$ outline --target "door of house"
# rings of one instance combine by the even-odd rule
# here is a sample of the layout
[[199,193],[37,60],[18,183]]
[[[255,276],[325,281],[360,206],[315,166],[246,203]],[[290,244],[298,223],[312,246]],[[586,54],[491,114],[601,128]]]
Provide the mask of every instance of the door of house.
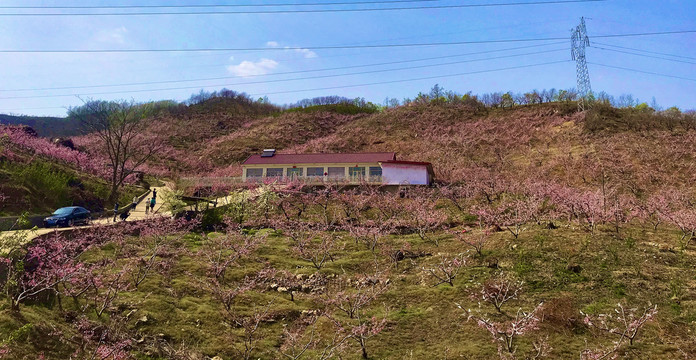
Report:
[[365,178],[365,167],[350,167],[349,170],[349,177],[350,177],[352,181],[359,181]]
[[293,179],[295,179],[303,176],[303,169],[301,168],[288,168],[287,171],[287,177]]

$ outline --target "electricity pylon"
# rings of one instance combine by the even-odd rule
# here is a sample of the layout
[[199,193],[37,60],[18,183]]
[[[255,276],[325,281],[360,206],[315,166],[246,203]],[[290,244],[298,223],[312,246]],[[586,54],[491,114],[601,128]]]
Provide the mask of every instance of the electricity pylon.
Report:
[[586,47],[590,46],[589,38],[587,34],[584,17],[581,17],[581,22],[576,28],[572,30],[571,39],[571,49],[572,59],[576,61],[577,89],[579,93],[579,109],[584,112],[587,98],[592,93],[589,74],[586,60],[585,51]]

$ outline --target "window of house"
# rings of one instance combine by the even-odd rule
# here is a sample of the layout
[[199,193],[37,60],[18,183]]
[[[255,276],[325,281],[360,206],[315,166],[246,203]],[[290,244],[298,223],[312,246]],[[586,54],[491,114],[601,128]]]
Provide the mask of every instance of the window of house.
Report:
[[365,167],[350,167],[349,170],[349,176],[352,177],[364,177],[365,175]]
[[263,173],[263,169],[259,168],[252,168],[250,169],[246,169],[246,176],[249,177],[262,177]]
[[369,170],[369,176],[372,177],[381,177],[382,175],[382,168],[380,167],[370,167]]
[[329,177],[338,178],[340,177],[341,178],[345,177],[345,168],[343,167],[329,167],[328,170],[328,175]]
[[282,168],[268,168],[266,171],[267,177],[282,177],[284,169]]
[[311,167],[307,168],[307,176],[309,176],[322,177],[324,174],[324,168],[322,167]]
[[287,171],[287,176],[290,177],[299,177],[303,176],[303,168],[288,168]]

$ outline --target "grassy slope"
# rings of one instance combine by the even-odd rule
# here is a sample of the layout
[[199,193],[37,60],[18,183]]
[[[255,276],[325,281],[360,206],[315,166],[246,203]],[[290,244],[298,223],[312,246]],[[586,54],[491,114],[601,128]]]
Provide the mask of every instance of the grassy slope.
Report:
[[[639,341],[621,358],[640,359],[652,358],[669,359],[684,358],[679,349],[691,354],[696,350],[692,336],[696,319],[696,273],[691,265],[696,259],[694,251],[680,253],[666,250],[677,245],[674,229],[661,228],[655,233],[634,225],[625,231],[623,240],[617,240],[608,230],[594,235],[568,227],[552,230],[532,226],[514,242],[508,233],[496,233],[483,259],[476,259],[457,277],[454,288],[448,285],[432,286],[433,280],[421,269],[437,262],[438,256],[402,261],[390,276],[392,283],[390,290],[371,306],[367,314],[382,316],[385,303],[389,308],[388,325],[385,331],[369,341],[368,348],[373,358],[464,358],[473,359],[494,358],[497,351],[486,331],[469,322],[454,303],[459,303],[466,308],[477,308],[476,302],[469,297],[476,284],[492,275],[495,271],[483,265],[496,258],[503,271],[513,274],[525,282],[525,291],[520,300],[506,306],[507,312],[513,312],[519,307],[528,310],[542,300],[551,306],[539,331],[520,340],[520,353],[529,350],[532,338],[548,336],[553,349],[551,359],[576,358],[587,342],[591,348],[610,344],[611,339],[601,334],[594,334],[582,325],[579,310],[590,313],[611,311],[617,302],[643,305],[653,303],[659,306],[659,327],[654,323],[648,324],[639,336]],[[117,302],[124,313],[134,309],[127,326],[144,338],[162,337],[174,345],[183,344],[191,355],[221,356],[225,359],[237,358],[230,346],[238,341],[239,331],[225,327],[220,321],[221,307],[194,284],[206,274],[200,256],[185,255],[177,258],[169,276],[154,274],[135,292],[122,294]],[[262,339],[254,358],[278,359],[282,324],[292,322],[301,311],[316,308],[316,304],[300,293],[292,303],[287,296],[265,291],[243,301],[240,311],[253,304],[262,304],[277,296],[271,311],[273,320],[262,323]],[[27,322],[33,323],[36,329],[14,354],[34,354],[45,349],[49,358],[59,358],[69,352],[47,333],[52,326],[62,327],[58,312],[39,305],[23,307],[21,319],[11,318],[6,311],[0,312],[0,333],[5,334]],[[266,244],[229,274],[237,279],[261,269],[267,265],[297,273],[311,274],[315,272],[309,263],[297,259],[288,250],[289,240],[281,236],[271,236]],[[375,257],[370,251],[348,239],[343,250],[320,272],[352,277],[371,268]],[[438,248],[413,236],[394,236],[387,241],[396,246],[408,242],[412,248],[449,256],[466,251],[461,244],[440,233],[442,240]],[[200,237],[192,235],[181,241],[181,245],[194,252],[200,245]],[[351,344],[345,358],[358,358],[358,348]],[[484,305],[482,311],[495,319],[500,319],[493,309]],[[580,265],[582,269],[579,275],[566,269],[568,265]],[[139,359],[156,359],[140,352]],[[138,322],[144,315],[148,320],[144,323]]]
[[166,147],[150,162],[158,166],[185,173],[213,170],[215,160],[201,155],[208,149],[207,143],[217,138],[223,137],[240,130],[247,124],[258,118],[270,115],[278,111],[274,106],[263,104],[241,102],[224,98],[213,98],[202,103],[185,107],[181,106],[174,111],[164,112],[153,118],[147,133],[163,143]]
[[221,166],[242,161],[252,154],[258,153],[265,148],[286,149],[294,145],[303,144],[310,140],[327,136],[342,126],[364,116],[364,114],[350,115],[337,114],[322,111],[313,113],[295,112],[286,113],[273,117],[259,119],[249,124],[243,129],[226,136],[214,139],[207,145],[207,149],[201,154],[212,159],[214,164]]
[[[105,203],[109,190],[108,184],[103,180],[92,175],[82,173],[64,164],[28,154],[15,150],[16,158],[11,161],[6,159],[0,159],[0,192],[8,198],[0,204],[0,216],[12,216],[27,212],[31,215],[36,214],[47,214],[59,207],[66,206],[82,206],[93,211],[99,211],[104,208],[108,209],[112,204]],[[130,203],[134,195],[139,195],[145,190],[127,184],[123,189],[119,200],[121,204]]]
[[[207,145],[209,155],[220,157],[215,163],[220,166],[234,165],[264,147],[271,147],[290,152],[347,152],[370,151],[397,151],[401,158],[434,162],[437,172],[449,173],[451,169],[477,161],[488,159],[489,150],[501,150],[494,147],[500,144],[499,140],[516,142],[517,147],[504,149],[507,153],[530,144],[554,141],[571,133],[578,143],[582,132],[581,117],[572,111],[568,112],[563,104],[550,104],[522,107],[511,110],[501,109],[479,109],[458,105],[453,106],[429,104],[399,107],[372,114],[343,115],[338,113],[325,111],[307,112],[290,111],[246,123],[241,130],[212,140]],[[503,133],[497,138],[491,138],[497,131],[513,125],[519,131],[511,134]],[[576,126],[563,128],[558,134],[559,125],[570,122]]]
[[191,174],[204,173],[236,166],[248,156],[269,147],[283,149],[315,139],[327,136],[340,127],[365,116],[371,111],[350,105],[331,105],[281,111],[271,105],[255,103],[248,103],[222,98],[215,98],[196,105],[182,107],[163,113],[152,119],[148,134],[157,138],[165,144],[165,149],[150,163],[177,172]]
[[[490,277],[494,271],[484,265],[496,259],[502,270],[526,282],[523,297],[508,307],[510,313],[519,307],[529,311],[539,300],[554,305],[537,335],[549,336],[553,359],[577,358],[586,341],[591,349],[610,344],[612,338],[591,332],[581,324],[580,311],[610,313],[618,301],[642,307],[650,303],[659,304],[658,323],[649,323],[641,333],[637,344],[620,357],[635,359],[680,359],[696,352],[693,334],[696,329],[696,254],[692,248],[680,253],[676,228],[660,227],[656,233],[634,222],[623,229],[620,239],[607,228],[593,235],[571,224],[552,231],[530,223],[517,241],[504,232],[494,234],[483,259],[476,259],[457,279],[453,288],[443,284],[437,287],[421,268],[436,264],[438,256],[404,261],[391,276],[392,288],[371,307],[369,315],[382,315],[384,303],[390,306],[388,329],[370,341],[368,347],[374,358],[494,358],[497,350],[486,331],[467,321],[455,303],[475,309],[478,305],[469,296],[476,283]],[[650,177],[641,187],[694,184],[693,133],[656,132],[587,134],[581,115],[555,104],[482,112],[466,108],[425,105],[399,108],[375,114],[353,116],[335,124],[336,113],[284,114],[241,122],[241,132],[205,138],[216,146],[209,154],[222,153],[218,167],[233,164],[258,148],[275,147],[288,151],[398,151],[402,158],[433,161],[440,177],[458,178],[457,169],[484,164],[502,163],[504,171],[521,177],[533,175],[581,186],[589,164],[595,161],[621,164],[621,183],[628,188],[636,176]],[[236,358],[230,347],[239,334],[220,323],[220,307],[191,281],[206,274],[201,257],[193,255],[201,244],[198,235],[190,235],[180,245],[193,253],[177,257],[170,276],[152,275],[137,292],[123,294],[118,301],[124,308],[137,310],[127,326],[150,339],[161,334],[172,344],[185,344],[193,354]],[[42,349],[61,349],[58,341],[47,335],[52,325],[61,326],[59,313],[39,304],[23,307],[23,319],[12,318],[7,311],[0,312],[0,333],[5,335],[28,321],[37,325],[29,340],[18,346],[28,359]],[[289,239],[272,235],[264,246],[232,272],[237,279],[261,269],[266,264],[295,273],[313,274],[310,264],[297,259],[288,249]],[[300,293],[294,303],[282,294],[273,305],[276,321],[263,323],[264,338],[256,355],[264,359],[276,358],[283,324],[294,319],[300,311],[317,307]],[[346,238],[345,249],[321,272],[352,277],[372,267],[374,254]],[[411,235],[389,237],[394,246],[409,242],[412,248],[449,256],[468,250],[464,245],[440,233],[442,240],[438,248]],[[273,298],[277,293],[257,293],[245,302],[246,306]],[[531,337],[520,341],[520,351],[529,350]],[[70,349],[50,353],[50,358],[62,358]],[[357,348],[352,343],[348,358],[358,358]],[[491,307],[482,307],[484,313],[499,319]],[[569,265],[580,265],[580,273],[567,270]],[[145,324],[135,323],[143,314],[149,317]],[[156,358],[140,354],[142,359]]]
[[[391,275],[392,288],[370,307],[369,315],[382,315],[384,303],[390,306],[388,328],[367,345],[374,358],[494,358],[497,350],[486,331],[467,321],[455,303],[475,309],[478,304],[469,297],[472,287],[494,274],[485,264],[496,259],[502,270],[526,282],[523,297],[508,307],[510,313],[519,307],[529,311],[539,300],[554,305],[537,335],[549,336],[553,359],[577,358],[586,341],[591,349],[610,344],[612,338],[591,332],[581,324],[580,311],[609,313],[618,301],[643,306],[651,302],[659,305],[658,323],[649,323],[624,358],[680,359],[696,352],[693,335],[696,330],[696,253],[692,248],[680,253],[676,228],[661,227],[656,232],[632,222],[618,239],[607,227],[593,235],[571,224],[552,231],[531,223],[517,241],[507,233],[495,233],[483,259],[475,259],[457,279],[453,288],[443,284],[437,287],[421,268],[436,264],[438,256],[404,261]],[[178,138],[176,143],[197,153],[217,157],[216,166],[231,165],[265,146],[290,151],[398,151],[401,158],[433,161],[440,177],[456,178],[458,168],[501,162],[509,172],[551,178],[582,187],[588,159],[622,164],[626,183],[650,168],[648,187],[657,184],[687,185],[694,182],[693,134],[659,132],[587,134],[581,115],[555,104],[482,112],[463,107],[421,106],[404,107],[370,115],[345,115],[326,113],[290,113],[244,120],[203,138]],[[183,344],[194,354],[236,358],[230,347],[239,334],[220,323],[220,306],[192,282],[206,274],[201,257],[193,255],[201,245],[199,236],[193,234],[180,243],[192,253],[177,257],[170,275],[154,274],[137,292],[125,293],[117,302],[124,308],[136,311],[127,325],[148,339],[162,335],[172,344]],[[7,311],[0,312],[0,332],[3,336],[29,321],[38,328],[18,348],[28,359],[41,350],[50,350],[49,358],[63,358],[71,351],[49,334],[52,325],[60,327],[64,320],[50,306],[32,305],[23,307],[23,319],[12,318]],[[265,245],[232,272],[237,279],[264,268],[265,264],[297,274],[315,272],[309,263],[297,259],[288,249],[289,239],[272,235]],[[256,355],[264,359],[276,359],[283,323],[293,320],[301,310],[316,308],[316,304],[300,294],[293,303],[283,294],[273,304],[276,321],[263,323],[264,338]],[[374,254],[346,238],[345,247],[321,273],[354,276],[371,268]],[[408,241],[413,249],[451,256],[466,251],[466,247],[442,233],[439,248],[412,235],[390,237],[389,242],[396,247]],[[277,293],[256,293],[245,305],[273,298]],[[520,341],[520,352],[530,349],[530,337]],[[357,348],[352,344],[346,358],[358,358]],[[492,307],[482,307],[482,311],[498,320]],[[580,273],[567,270],[569,265],[580,265]],[[145,314],[149,320],[144,324],[135,322]],[[181,118],[182,135],[187,122]],[[141,359],[156,358],[140,354]]]
[[[396,151],[401,159],[431,161],[439,179],[457,181],[466,176],[466,168],[483,167],[513,174],[532,171],[565,183],[578,184],[578,178],[569,178],[591,162],[617,161],[634,174],[647,169],[654,173],[656,183],[675,184],[696,183],[694,171],[684,170],[692,167],[694,131],[671,131],[667,127],[655,128],[656,117],[623,110],[602,111],[592,115],[588,123],[572,102],[521,106],[510,109],[495,109],[435,103],[404,106],[377,112],[352,107],[322,106],[281,111],[263,108],[263,104],[241,104],[225,99],[214,99],[155,118],[150,133],[164,141],[168,146],[153,163],[186,174],[240,175],[239,164],[249,155],[258,153],[264,148],[274,148],[282,152],[331,152]],[[658,150],[651,158],[646,149],[656,145]],[[595,131],[607,127],[618,131]]]
[[[587,131],[599,127],[596,115],[587,125],[584,114],[577,112],[574,104],[553,103],[518,107],[511,109],[485,109],[456,105],[429,104],[405,106],[376,113],[349,114],[323,108],[318,111],[290,111],[246,121],[235,131],[202,140],[183,155],[192,163],[205,163],[205,173],[217,169],[230,169],[227,174],[240,174],[239,162],[269,146],[283,152],[333,152],[396,151],[401,159],[433,162],[437,178],[447,181],[459,181],[466,177],[471,168],[488,168],[500,174],[518,177],[540,177],[571,185],[584,186],[589,181],[578,176],[609,163],[616,172],[609,175],[623,188],[631,188],[630,178],[638,178],[646,186],[677,186],[696,184],[694,154],[696,150],[696,132],[651,127],[643,124],[656,124],[656,117],[644,116],[642,128],[625,130],[622,121],[611,120],[606,123],[619,131]],[[616,110],[617,116],[631,120],[635,115],[626,110]],[[642,191],[651,189],[631,189]]]
[[587,131],[584,115],[565,104],[541,104],[508,109],[477,110],[461,106],[418,105],[392,109],[345,124],[329,135],[286,150],[292,152],[396,151],[401,159],[432,162],[438,179],[448,181],[460,181],[467,178],[474,168],[485,168],[500,176],[521,179],[545,179],[572,186],[595,186],[603,168],[611,186],[640,195],[660,187],[681,187],[696,184],[696,131],[654,129],[638,131],[594,132]]

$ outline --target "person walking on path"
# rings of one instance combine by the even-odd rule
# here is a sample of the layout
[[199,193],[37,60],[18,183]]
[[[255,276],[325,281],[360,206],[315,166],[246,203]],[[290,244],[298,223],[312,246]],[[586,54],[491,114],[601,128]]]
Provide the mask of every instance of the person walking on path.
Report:
[[152,198],[155,199],[156,199],[157,195],[157,189],[153,189],[152,194]]
[[138,202],[138,197],[136,196],[134,196],[132,202],[132,210],[135,210],[136,207]]
[[156,203],[156,200],[154,196],[153,196],[150,201],[150,211],[153,215],[154,213],[154,207]]
[[116,219],[119,208],[119,206],[118,202],[116,202],[114,208],[114,213],[113,222],[116,222]]
[[151,198],[147,198],[146,202],[145,203],[145,214],[147,215],[149,212],[149,207],[151,200]]

